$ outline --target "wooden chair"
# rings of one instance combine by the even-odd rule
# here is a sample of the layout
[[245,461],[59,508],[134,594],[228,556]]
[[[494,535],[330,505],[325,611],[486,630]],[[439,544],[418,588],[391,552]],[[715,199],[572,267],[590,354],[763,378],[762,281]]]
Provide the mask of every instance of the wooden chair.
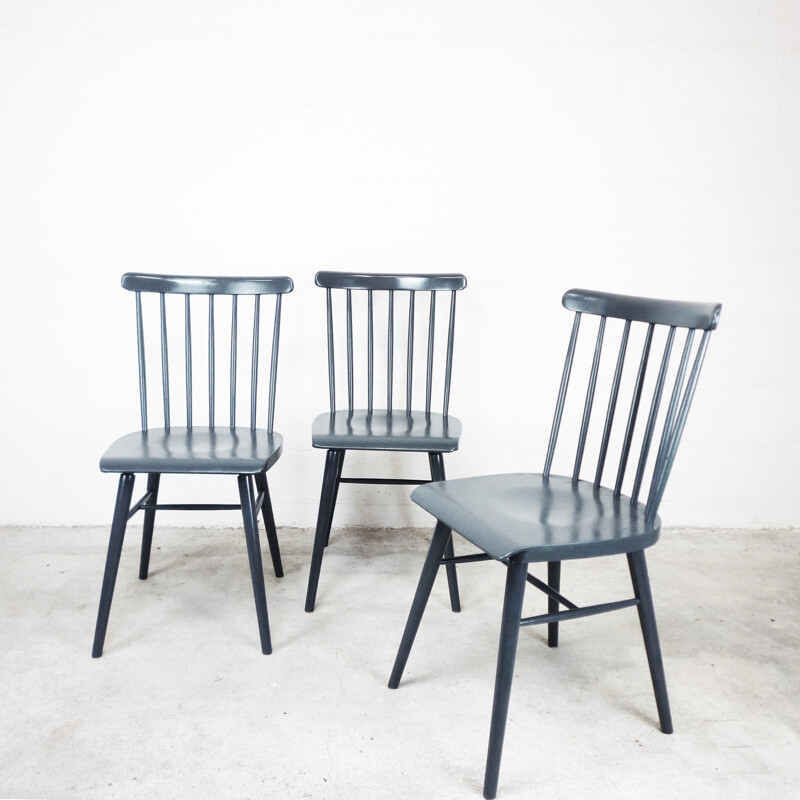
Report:
[[[141,429],[114,441],[100,460],[101,471],[120,474],[92,653],[94,658],[102,655],[111,603],[128,519],[141,510],[144,516],[139,578],[147,579],[156,510],[242,510],[262,651],[272,652],[257,520],[259,509],[262,513],[276,577],[282,577],[283,572],[266,474],[281,456],[283,439],[273,428],[282,295],[294,289],[289,277],[194,277],[127,273],[122,278],[122,288],[135,292],[138,347]],[[238,482],[240,504],[158,504],[160,477],[164,474],[235,474]],[[156,341],[160,340],[161,384],[163,427],[149,427],[147,377],[145,355],[146,332],[144,306],[149,297],[157,307]],[[182,364],[185,377],[185,426],[172,425],[168,314],[173,305],[182,306]],[[267,378],[266,427],[257,427],[260,355],[267,348],[271,361]],[[261,347],[261,309],[263,296],[274,296],[270,347]],[[206,369],[196,369],[193,344],[199,327],[207,344]],[[148,474],[145,496],[131,506],[135,473]],[[222,344],[231,352],[224,377],[217,378],[218,352]],[[228,416],[218,420],[216,405],[222,405],[217,387],[226,381]],[[249,375],[249,395],[236,393],[243,366]],[[249,424],[237,425],[237,407],[241,404],[240,416],[249,409]],[[251,322],[248,338],[238,336],[242,319]],[[195,406],[203,404],[206,424],[199,424]],[[195,392],[196,384],[205,383],[204,392]],[[249,359],[238,353],[249,348]],[[218,325],[221,316],[230,327]],[[200,306],[200,316],[191,314]]]
[[[427,453],[432,480],[445,480],[443,454],[457,450],[462,425],[449,411],[455,321],[456,293],[467,285],[463,274],[369,274],[334,272],[318,272],[315,283],[326,290],[330,411],[317,416],[312,425],[312,445],[327,452],[305,607],[307,613],[314,610],[323,554],[329,538],[340,483],[420,485],[428,480],[341,476],[346,450],[399,451]],[[340,392],[346,391],[346,409],[337,406],[337,349],[334,338],[335,318],[341,319],[339,361],[345,363],[338,386]],[[460,611],[456,568],[452,563],[447,568],[452,610]],[[425,364],[425,381],[414,380],[416,362]],[[356,406],[356,384],[362,380],[362,405]],[[443,315],[436,296],[442,293],[449,302]],[[434,410],[434,396],[441,397],[441,412]],[[453,556],[452,541],[448,538],[444,551]],[[335,314],[336,300],[341,299],[341,314]],[[382,384],[385,393],[377,395],[376,384]],[[405,351],[405,357],[395,357],[395,351]],[[436,330],[447,329],[437,340]],[[394,388],[400,383],[403,394]],[[377,405],[385,397],[385,407]],[[398,328],[404,332],[396,337]]]
[[[573,289],[563,296],[563,305],[575,313],[543,474],[503,474],[432,483],[415,489],[411,498],[437,518],[437,524],[389,682],[390,689],[398,687],[433,584],[453,530],[480,548],[481,554],[445,559],[445,563],[495,559],[507,569],[506,585],[483,797],[494,798],[496,791],[520,626],[548,624],[548,644],[557,646],[559,622],[634,606],[638,610],[662,732],[673,732],[659,640],[644,551],[658,541],[662,522],[657,513],[676,455],[711,333],[717,326],[721,305],[665,301]],[[633,598],[582,607],[561,595],[561,561],[626,554],[633,587]],[[596,337],[585,353],[587,363],[584,402],[576,404],[575,450],[571,476],[551,473],[557,442],[569,435],[561,432],[571,375],[577,371],[581,322],[587,315],[597,319]],[[548,595],[548,613],[521,618],[524,591],[528,582]],[[609,396],[600,427],[591,425],[595,397],[602,389]],[[580,479],[585,454],[597,453],[590,480]],[[548,563],[546,582],[529,573],[529,563]],[[618,343],[610,358],[603,358],[603,343],[614,334]],[[647,373],[657,343],[662,352],[656,375]],[[614,430],[616,411],[627,407],[624,429]],[[643,431],[636,428],[648,394],[650,399]],[[671,358],[678,338],[684,339],[679,359]],[[628,472],[629,458],[639,451],[635,470]],[[634,349],[639,353],[630,370],[629,357]],[[600,373],[608,373],[607,383],[599,380]],[[619,454],[613,469],[611,452]],[[605,484],[604,475],[614,476]]]

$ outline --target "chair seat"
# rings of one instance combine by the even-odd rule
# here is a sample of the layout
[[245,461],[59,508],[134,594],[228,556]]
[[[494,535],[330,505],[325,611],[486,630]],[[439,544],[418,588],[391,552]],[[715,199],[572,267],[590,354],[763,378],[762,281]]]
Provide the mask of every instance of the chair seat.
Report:
[[446,418],[441,414],[414,410],[410,412],[378,410],[356,410],[321,414],[314,421],[312,427],[312,443],[314,447],[333,449],[387,450],[422,452],[451,452],[457,450],[462,428],[461,422],[450,414]]
[[256,474],[266,471],[278,460],[282,452],[283,438],[278,432],[270,434],[264,429],[195,426],[191,428],[179,427],[153,429],[131,433],[118,439],[107,449],[100,462],[102,472],[135,472],[228,474]]
[[645,523],[645,504],[632,505],[626,496],[615,497],[610,489],[595,489],[593,483],[585,481],[573,483],[570,477],[524,473],[514,473],[476,477],[430,483],[416,488],[411,495],[412,500],[492,557],[499,560],[518,555],[525,562],[557,561],[631,552],[651,546],[658,540],[661,522],[657,515],[651,526]]

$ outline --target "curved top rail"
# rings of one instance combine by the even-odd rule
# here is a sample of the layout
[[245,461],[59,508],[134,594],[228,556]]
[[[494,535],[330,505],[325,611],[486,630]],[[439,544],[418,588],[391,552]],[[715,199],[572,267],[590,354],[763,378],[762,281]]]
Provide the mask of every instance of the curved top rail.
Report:
[[122,278],[122,287],[130,291],[190,294],[216,294],[229,295],[284,294],[292,291],[294,287],[292,279],[285,276],[241,277],[168,275],[136,273],[125,273]]
[[563,306],[569,310],[635,321],[706,330],[713,330],[717,327],[722,306],[718,303],[702,302],[674,301],[640,297],[589,290],[571,289],[564,294],[562,300]]
[[368,273],[321,271],[316,274],[315,281],[316,285],[324,288],[341,289],[390,290],[429,291],[440,290],[460,290],[466,287],[467,283],[465,276],[459,273],[403,274]]

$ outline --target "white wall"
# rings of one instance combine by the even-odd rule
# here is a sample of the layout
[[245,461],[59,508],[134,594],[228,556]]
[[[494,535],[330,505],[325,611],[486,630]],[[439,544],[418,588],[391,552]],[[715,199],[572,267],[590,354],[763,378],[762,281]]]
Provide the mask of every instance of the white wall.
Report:
[[[98,473],[97,460],[109,441],[138,424],[132,298],[118,286],[125,270],[290,274],[298,287],[285,304],[277,428],[286,435],[286,455],[270,474],[278,524],[310,526],[315,519],[324,456],[310,447],[309,422],[326,404],[322,292],[312,285],[316,269],[463,271],[471,282],[463,297],[452,410],[465,422],[462,449],[448,460],[449,476],[540,467],[569,316],[558,303],[564,289],[577,286],[725,303],[662,515],[668,524],[755,526],[799,524],[800,352],[794,311],[800,296],[800,5],[792,0],[702,0],[575,2],[425,0],[421,2],[183,0],[135,2],[0,0],[0,455],[0,524],[108,524],[116,478]],[[337,523],[428,524],[401,491],[347,488],[341,492]],[[402,458],[392,465],[363,459],[386,474],[427,464]]]

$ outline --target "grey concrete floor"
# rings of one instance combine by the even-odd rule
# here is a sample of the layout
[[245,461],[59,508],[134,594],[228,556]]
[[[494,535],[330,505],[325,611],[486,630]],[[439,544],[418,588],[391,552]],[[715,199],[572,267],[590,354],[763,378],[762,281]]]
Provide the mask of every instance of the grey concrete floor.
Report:
[[[449,612],[443,575],[437,582],[401,687],[393,692],[386,685],[426,547],[429,531],[335,531],[325,558],[316,612],[306,615],[303,606],[312,536],[309,531],[281,531],[286,578],[266,578],[274,653],[260,654],[243,534],[238,530],[157,529],[149,580],[138,581],[137,527],[132,525],[125,545],[103,658],[92,660],[90,652],[108,532],[100,529],[0,529],[3,557],[0,585],[0,688],[0,798],[481,798],[504,573],[494,562],[460,567],[463,613]],[[674,736],[660,734],[635,609],[564,624],[559,649],[547,648],[540,627],[522,630],[498,798],[787,798],[800,796],[800,531],[667,530],[649,556],[675,726]],[[624,558],[565,564],[564,591],[580,604],[626,597],[630,591]],[[526,598],[527,614],[543,606],[533,589]]]

